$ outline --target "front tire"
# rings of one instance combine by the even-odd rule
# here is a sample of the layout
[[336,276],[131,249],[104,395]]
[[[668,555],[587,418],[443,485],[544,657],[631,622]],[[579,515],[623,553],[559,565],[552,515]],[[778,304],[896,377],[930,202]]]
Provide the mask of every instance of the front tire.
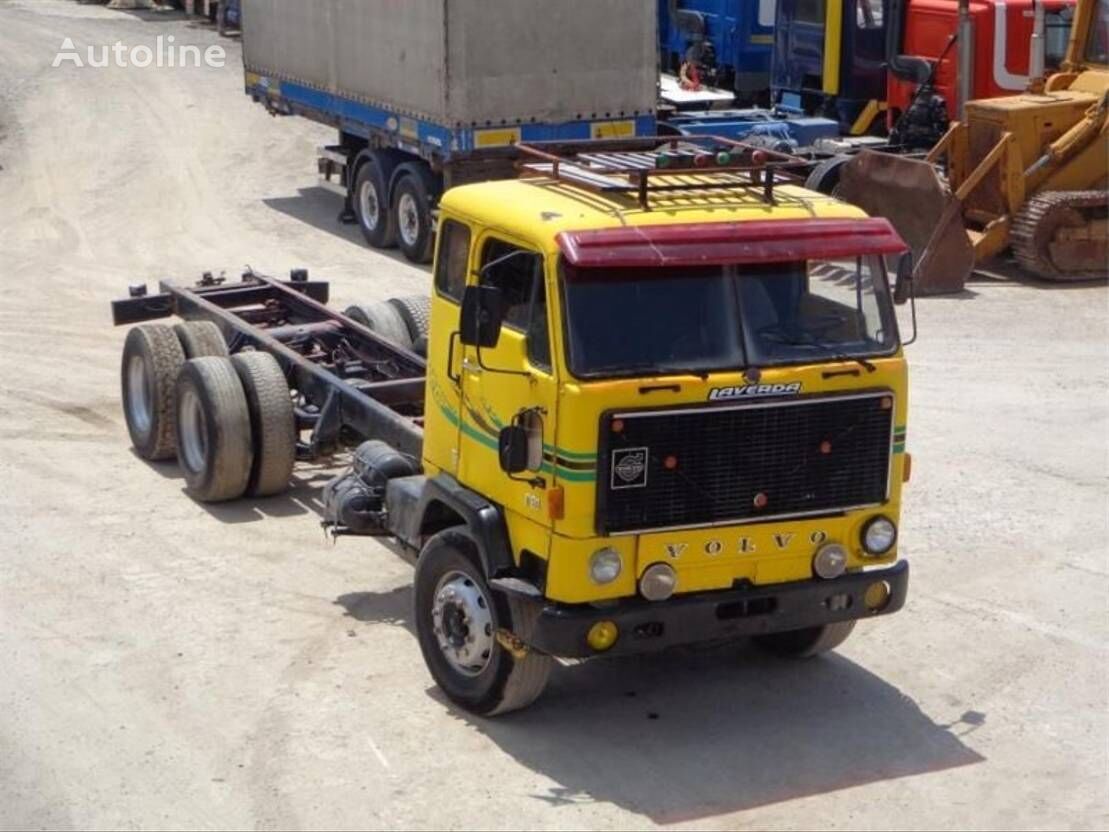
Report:
[[530,650],[518,659],[497,640],[497,630],[506,630],[525,640],[529,636],[535,620],[515,598],[492,592],[485,578],[475,543],[463,526],[441,532],[430,539],[421,552],[415,572],[415,616],[417,636],[427,666],[438,686],[452,702],[477,715],[494,716],[523,708],[535,701],[544,689],[554,662],[550,657]]
[[755,637],[754,642],[765,651],[779,657],[800,659],[813,657],[833,650],[842,645],[854,630],[857,621],[851,620],[798,630],[767,634]]

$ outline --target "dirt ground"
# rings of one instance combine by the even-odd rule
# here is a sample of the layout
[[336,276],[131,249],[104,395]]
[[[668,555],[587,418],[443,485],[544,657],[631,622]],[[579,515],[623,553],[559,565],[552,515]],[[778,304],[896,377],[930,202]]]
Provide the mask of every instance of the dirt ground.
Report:
[[[960,296],[920,304],[920,341],[909,348],[913,379],[909,443],[916,465],[905,505],[903,542],[915,570],[909,604],[895,617],[863,625],[836,656],[801,664],[772,663],[742,645],[559,669],[544,699],[529,711],[495,721],[475,720],[448,706],[430,682],[409,625],[411,565],[373,540],[326,541],[316,513],[323,472],[301,471],[295,491],[277,500],[207,508],[188,500],[174,466],[147,466],[132,455],[118,402],[118,362],[124,331],[111,328],[108,304],[134,283],[251,266],[273,274],[306,265],[344,303],[423,291],[427,272],[363,247],[354,228],[337,225],[338,199],[315,188],[314,150],[330,133],[301,120],[273,119],[242,95],[239,45],[171,14],[138,16],[62,0],[0,0],[0,767],[0,828],[620,828],[662,825],[703,828],[1102,828],[1109,824],[1107,437],[1109,433],[1109,309],[1106,285],[1049,286],[1028,282],[979,281]],[[229,49],[226,69],[50,68],[64,37],[77,44],[152,44],[158,34]]]

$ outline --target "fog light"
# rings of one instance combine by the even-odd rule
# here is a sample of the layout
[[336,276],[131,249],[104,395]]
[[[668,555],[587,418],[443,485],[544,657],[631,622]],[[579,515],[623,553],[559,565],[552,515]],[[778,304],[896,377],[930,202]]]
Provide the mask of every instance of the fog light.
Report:
[[864,551],[873,556],[881,556],[887,554],[893,547],[897,539],[897,530],[894,522],[883,516],[877,516],[870,520],[863,528],[861,538]]
[[868,610],[872,612],[880,612],[888,606],[891,596],[891,589],[888,583],[884,581],[880,581],[870,585],[867,589],[864,595],[864,602]]
[[663,601],[669,599],[675,592],[677,585],[677,574],[672,567],[664,563],[658,563],[649,567],[644,573],[640,580],[640,591],[643,597],[650,601]]
[[617,641],[619,634],[617,626],[614,622],[608,621],[602,621],[593,625],[590,629],[587,636],[587,642],[592,649],[598,652],[603,652],[609,650]]
[[841,576],[845,573],[847,564],[847,550],[838,543],[831,543],[822,547],[817,553],[814,559],[813,566],[815,573],[821,578],[830,580]]
[[605,548],[593,553],[590,562],[590,575],[593,581],[600,585],[610,584],[620,576],[622,569],[622,559],[620,553],[613,549]]

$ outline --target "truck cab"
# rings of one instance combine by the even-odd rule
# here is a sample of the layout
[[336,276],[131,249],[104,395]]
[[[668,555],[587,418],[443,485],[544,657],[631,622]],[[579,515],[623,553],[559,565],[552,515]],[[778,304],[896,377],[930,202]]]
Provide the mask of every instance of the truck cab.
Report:
[[[887,222],[796,186],[777,186],[772,201],[747,190],[652,197],[649,208],[569,179],[526,178],[455,188],[443,196],[434,276],[422,467],[427,477],[447,477],[499,507],[514,567],[507,591],[528,614],[515,642],[520,651],[572,658],[645,651],[716,638],[755,634],[785,653],[821,652],[846,636],[856,619],[892,613],[905,601],[907,565],[899,560],[897,541],[902,482],[906,480],[907,376],[885,261],[905,248]],[[444,669],[431,635],[421,641],[437,679],[449,692],[458,667]],[[417,575],[417,619],[434,631],[445,614],[422,609]]]

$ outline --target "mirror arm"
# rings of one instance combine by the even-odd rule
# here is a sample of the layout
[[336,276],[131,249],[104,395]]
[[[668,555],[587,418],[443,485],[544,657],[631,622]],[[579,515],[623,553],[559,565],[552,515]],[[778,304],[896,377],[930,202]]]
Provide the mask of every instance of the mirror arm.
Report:
[[910,340],[902,344],[903,348],[909,346],[916,342],[918,335],[916,306],[915,303],[915,279],[909,278],[908,282],[909,286],[911,318],[913,329],[913,333]]

